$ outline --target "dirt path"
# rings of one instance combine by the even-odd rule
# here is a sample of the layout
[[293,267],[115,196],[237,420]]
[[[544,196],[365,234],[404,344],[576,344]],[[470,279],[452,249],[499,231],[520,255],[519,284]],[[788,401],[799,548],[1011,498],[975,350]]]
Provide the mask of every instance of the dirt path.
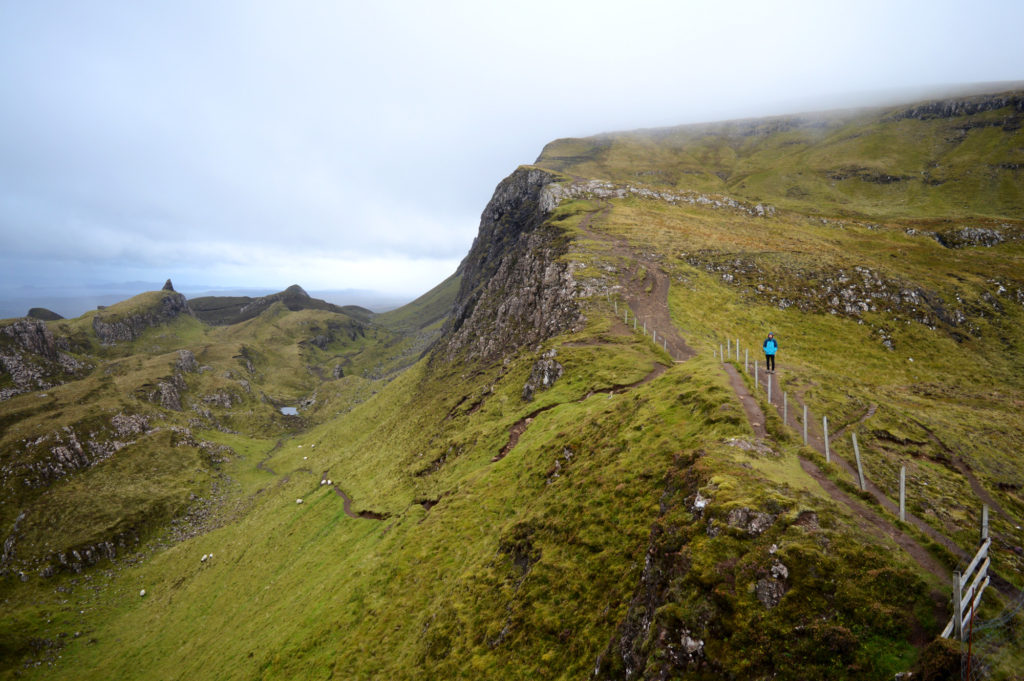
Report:
[[[905,514],[906,521],[932,540],[941,545],[965,564],[971,560],[974,554],[963,549],[942,532],[908,510]],[[894,516],[899,517],[898,501],[891,500],[869,477],[865,476],[865,490],[873,496],[879,504]],[[824,433],[810,413],[808,417],[808,445],[824,456],[825,452]],[[802,419],[803,402],[798,392],[789,406],[787,425],[802,435],[803,425],[797,417],[798,411]],[[846,458],[830,450],[830,458],[855,485],[859,485],[859,476],[854,466]],[[990,569],[992,585],[1006,597],[1015,597],[1019,595],[1019,591],[1003,578]],[[858,420],[828,435],[830,445],[850,427],[863,424],[877,412],[877,405],[872,404]],[[774,386],[771,403],[780,418],[784,416],[784,404],[781,390]],[[759,365],[758,370],[758,385],[766,392],[768,374]],[[919,549],[925,551],[912,537],[904,535],[906,539]],[[893,528],[892,532],[900,532],[888,520],[878,518]],[[801,458],[802,466],[804,461],[817,468],[813,462]],[[736,372],[735,367],[725,364],[730,371]],[[902,547],[905,541],[898,541]],[[917,560],[924,567],[924,562]]]
[[662,345],[675,361],[680,362],[695,356],[696,352],[687,344],[672,322],[668,306],[669,276],[653,258],[628,245],[625,240],[594,229],[592,223],[595,217],[605,217],[610,209],[606,208],[600,212],[587,214],[578,226],[587,237],[605,245],[611,254],[634,264],[626,272],[620,271],[619,282],[622,288],[624,302],[629,306],[631,313],[627,328],[631,328],[633,315],[637,318],[639,325],[646,325],[646,331],[657,333],[657,342]]
[[[800,467],[821,486],[830,498],[849,509],[859,527],[877,537],[890,539],[902,548],[925,570],[942,580],[949,581],[951,572],[912,537],[897,528],[885,518],[841,489],[813,461],[799,456]],[[745,383],[736,368],[730,364],[724,363],[725,370],[729,376],[730,384],[740,400],[751,426],[759,439],[765,438],[764,415],[756,399],[749,392]]]

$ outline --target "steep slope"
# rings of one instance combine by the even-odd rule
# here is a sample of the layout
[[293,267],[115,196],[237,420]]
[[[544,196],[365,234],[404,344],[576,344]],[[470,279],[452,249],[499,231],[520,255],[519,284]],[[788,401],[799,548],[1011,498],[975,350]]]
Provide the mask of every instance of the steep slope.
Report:
[[[453,310],[432,350],[412,367],[354,399],[355,384],[312,408],[304,429],[199,427],[198,435],[234,451],[219,467],[231,482],[223,504],[192,532],[143,545],[146,561],[102,558],[87,580],[65,572],[3,581],[5,652],[29,678],[587,678],[882,679],[924,664],[945,646],[931,643],[949,616],[949,575],[976,547],[981,501],[992,506],[992,567],[1001,580],[985,593],[979,617],[988,621],[982,663],[993,678],[1014,678],[1023,649],[1017,630],[1024,563],[1017,526],[1024,524],[1021,471],[1024,333],[1024,244],[1012,237],[1024,217],[1011,198],[979,216],[939,210],[947,198],[874,195],[853,184],[819,201],[766,191],[791,130],[770,121],[739,125],[761,130],[746,157],[765,176],[756,195],[712,185],[737,142],[729,127],[661,143],[644,132],[552,144],[534,167],[522,167],[499,185],[481,218],[480,233],[458,274],[409,308],[378,320],[390,332],[438,328],[435,310],[447,297]],[[323,332],[328,319],[278,306],[250,321],[204,333],[206,357],[232,358],[247,380],[297,396],[307,379],[288,382],[323,349],[294,342]],[[736,338],[753,360],[768,329],[782,340],[771,403],[763,388],[769,376],[738,359]],[[989,105],[931,104],[899,109],[955,113],[962,123],[1017,115],[997,96]],[[805,446],[796,417],[803,405],[832,422],[832,464],[815,450],[816,427]],[[859,492],[840,460],[853,459],[847,437],[856,431],[871,491]],[[889,509],[899,466],[908,467],[910,522],[901,523]],[[893,155],[920,155],[930,141],[893,132]],[[840,115],[885,135],[910,119]],[[377,343],[354,341],[364,360],[396,345],[381,332]],[[828,153],[834,139],[824,134],[800,153]],[[860,213],[839,218],[843,191]],[[786,419],[776,409],[780,386],[788,396]],[[318,396],[353,376],[318,384]],[[996,140],[998,159],[1017,138]],[[713,147],[725,161],[708,162]],[[894,174],[883,158],[877,172]]]

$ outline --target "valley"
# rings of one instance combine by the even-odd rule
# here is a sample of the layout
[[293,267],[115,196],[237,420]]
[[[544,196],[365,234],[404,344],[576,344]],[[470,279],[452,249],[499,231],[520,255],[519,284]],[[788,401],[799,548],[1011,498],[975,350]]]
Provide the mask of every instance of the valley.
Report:
[[[299,286],[260,299],[186,299],[169,286],[75,318],[0,320],[0,603],[0,678],[693,679],[887,679],[907,670],[935,679],[960,668],[960,646],[937,638],[950,614],[950,580],[976,550],[983,503],[989,507],[992,583],[980,604],[976,650],[990,678],[1015,679],[1024,653],[1020,614],[1024,584],[1024,177],[1024,94],[1012,92],[884,109],[742,121],[557,140],[499,184],[482,214],[479,235],[456,274],[411,304],[383,314],[311,299]],[[769,330],[779,338],[778,371],[770,376],[752,365]],[[907,474],[907,522],[896,509],[900,468]],[[867,490],[856,482],[851,434],[857,435]],[[828,461],[821,417],[829,417]]]

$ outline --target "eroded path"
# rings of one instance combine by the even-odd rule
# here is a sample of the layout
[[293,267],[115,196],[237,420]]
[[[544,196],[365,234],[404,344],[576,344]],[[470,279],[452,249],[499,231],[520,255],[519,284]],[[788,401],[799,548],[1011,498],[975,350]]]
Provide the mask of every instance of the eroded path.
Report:
[[595,229],[593,225],[594,218],[604,218],[610,210],[606,207],[603,211],[587,214],[580,222],[579,228],[587,237],[605,246],[610,254],[632,264],[625,270],[620,270],[619,283],[621,287],[624,301],[641,324],[646,324],[647,330],[656,332],[659,345],[663,342],[666,350],[676,362],[692,358],[696,353],[685,341],[672,322],[668,306],[669,277],[654,256],[631,246],[623,239]]
[[[906,509],[905,515],[906,521],[932,540],[942,546],[965,564],[974,556],[962,548],[942,532]],[[831,445],[850,429],[863,424],[877,412],[877,405],[873,404],[855,421],[829,433],[830,452],[829,457],[854,484],[859,484],[859,476],[854,465],[844,457],[831,450]],[[774,387],[770,402],[781,419],[785,419],[787,425],[798,433],[803,433],[802,412],[804,404],[801,393],[795,393],[791,402],[786,409],[780,388]],[[879,504],[894,516],[899,517],[899,503],[891,499],[869,477],[865,476],[865,491],[871,494]],[[823,425],[808,415],[807,444],[824,456],[826,451]],[[1016,597],[1020,592],[991,569],[992,585],[1005,596]],[[992,500],[975,479],[971,487],[983,501]],[[768,375],[762,366],[757,366],[758,384],[767,387]],[[810,460],[801,458],[801,463],[811,465],[824,477],[824,473]],[[905,537],[919,548],[923,549],[912,537]],[[738,373],[732,365],[724,364],[731,372]],[[879,516],[880,520],[893,527],[892,523]],[[899,540],[900,545],[904,546],[905,541]],[[966,476],[971,483],[972,476]]]
[[[944,581],[949,581],[952,573],[911,536],[896,527],[884,517],[842,490],[812,461],[804,457],[798,457],[802,470],[817,482],[832,500],[846,507],[851,512],[859,527],[877,537],[892,540],[909,554],[923,569]],[[752,428],[759,439],[765,438],[764,415],[755,397],[751,395],[738,371],[730,363],[723,364],[730,379],[730,383],[741,402]]]

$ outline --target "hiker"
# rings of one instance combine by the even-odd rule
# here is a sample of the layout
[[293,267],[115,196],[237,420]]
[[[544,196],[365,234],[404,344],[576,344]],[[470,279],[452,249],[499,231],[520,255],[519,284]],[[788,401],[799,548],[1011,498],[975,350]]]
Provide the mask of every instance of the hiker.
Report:
[[775,357],[778,347],[778,343],[774,336],[774,333],[769,333],[763,344],[763,348],[765,355],[767,373],[774,373],[775,367]]

